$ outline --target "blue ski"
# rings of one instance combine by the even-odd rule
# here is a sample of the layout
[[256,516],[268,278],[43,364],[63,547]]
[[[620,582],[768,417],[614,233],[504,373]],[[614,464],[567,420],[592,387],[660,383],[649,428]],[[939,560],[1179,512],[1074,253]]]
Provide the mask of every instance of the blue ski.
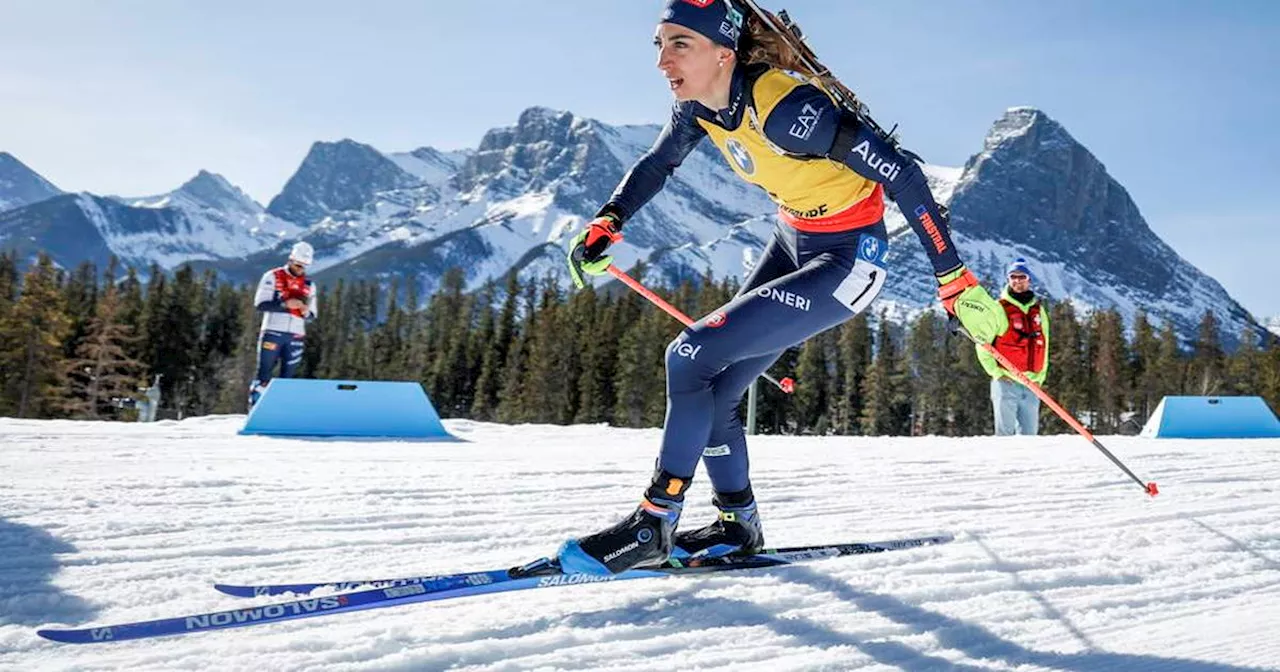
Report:
[[[231,596],[247,598],[288,594],[305,595],[320,589],[332,592],[345,592],[360,589],[384,588],[422,585],[429,592],[437,592],[478,585],[486,585],[505,578],[507,570],[483,572],[331,582],[284,584],[213,584],[216,590]],[[953,540],[950,535],[899,540],[767,549],[754,556],[738,556],[759,558],[763,556],[787,558],[786,562],[795,562],[797,558],[810,559],[881,552],[942,543]],[[697,572],[698,567],[685,567],[681,570],[676,564],[668,563],[672,567],[661,567],[656,570],[668,573]],[[820,554],[809,558],[807,554]]]
[[[672,560],[659,566],[604,576],[562,573],[554,560],[544,558],[517,568],[443,576],[393,580],[401,582],[390,586],[238,609],[146,621],[77,629],[41,629],[36,634],[52,641],[81,644],[149,638],[247,626],[304,618],[490,593],[678,575],[718,572],[779,566],[846,555],[873,553],[945,543],[954,539],[950,534],[882,542],[842,544],[773,550],[753,555],[697,559],[683,562]],[[310,584],[332,586],[342,584]]]

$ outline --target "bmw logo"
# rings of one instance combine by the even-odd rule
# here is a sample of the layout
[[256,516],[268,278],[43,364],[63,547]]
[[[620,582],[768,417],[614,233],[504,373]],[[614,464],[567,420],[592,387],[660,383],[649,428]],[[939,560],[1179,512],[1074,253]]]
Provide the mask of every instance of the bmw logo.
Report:
[[876,261],[880,255],[881,247],[881,243],[879,239],[871,236],[864,236],[860,244],[860,256],[865,259],[872,261]]
[[726,147],[731,158],[735,165],[745,174],[750,175],[754,173],[754,162],[750,154],[744,145],[733,137],[726,140]]
[[653,539],[653,531],[648,528],[642,528],[637,533],[636,539],[642,544],[647,543]]

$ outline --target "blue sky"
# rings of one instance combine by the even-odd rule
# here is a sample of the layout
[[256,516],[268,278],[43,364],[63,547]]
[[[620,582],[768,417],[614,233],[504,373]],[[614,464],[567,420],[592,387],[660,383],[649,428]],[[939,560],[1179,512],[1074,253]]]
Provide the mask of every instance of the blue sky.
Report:
[[[279,191],[314,141],[349,137],[385,150],[474,147],[488,128],[510,125],[524,108],[538,104],[613,123],[662,123],[671,100],[653,65],[650,35],[660,4],[657,0],[497,0],[447,3],[437,0],[149,2],[145,1],[0,0],[0,151],[10,152],[65,190],[138,196],[169,191],[202,169],[218,172],[264,203]],[[1269,0],[1073,0],[1065,2],[999,0],[847,2],[792,0],[785,3],[826,63],[868,102],[881,124],[899,124],[904,142],[932,163],[958,166],[979,149],[986,130],[1008,106],[1033,105],[1051,114],[1094,153],[1129,191],[1152,227],[1183,256],[1219,280],[1244,306],[1261,316],[1280,315],[1280,297],[1268,268],[1280,253],[1280,228],[1272,211],[1280,169],[1280,3]]]

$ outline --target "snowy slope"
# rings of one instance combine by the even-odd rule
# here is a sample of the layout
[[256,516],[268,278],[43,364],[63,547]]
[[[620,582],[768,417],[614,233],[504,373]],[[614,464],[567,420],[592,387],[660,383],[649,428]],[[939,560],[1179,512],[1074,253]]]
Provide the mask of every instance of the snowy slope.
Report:
[[[950,545],[729,576],[638,581],[469,598],[175,638],[80,647],[44,642],[33,631],[47,624],[101,624],[249,605],[211,590],[213,580],[306,580],[507,567],[552,551],[561,539],[609,524],[634,506],[651,470],[659,434],[652,430],[445,423],[469,444],[313,442],[235,436],[243,417],[225,416],[149,425],[0,420],[0,669],[269,670],[607,669],[946,670],[1231,672],[1280,668],[1280,527],[1280,441],[1179,441],[1102,437],[1137,473],[1159,480],[1164,494],[1152,501],[1079,437],[918,439],[760,437],[752,442],[755,483],[770,544],[790,545],[951,531],[960,537]],[[700,478],[691,490],[686,522],[699,525],[711,517],[708,485]]]

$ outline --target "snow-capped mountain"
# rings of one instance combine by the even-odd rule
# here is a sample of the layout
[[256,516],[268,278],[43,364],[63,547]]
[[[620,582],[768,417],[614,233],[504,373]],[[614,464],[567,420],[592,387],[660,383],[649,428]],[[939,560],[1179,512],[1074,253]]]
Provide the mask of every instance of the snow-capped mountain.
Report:
[[262,207],[220,176],[203,171],[174,191],[162,195],[134,198],[97,196],[89,193],[63,194],[0,213],[0,247],[17,250],[20,259],[28,259],[42,251],[50,254],[58,264],[68,268],[87,260],[104,267],[112,255],[133,266],[145,268],[154,262],[167,269],[189,261],[237,259],[297,237],[302,229],[290,222],[268,215]]
[[1192,335],[1206,308],[1214,312],[1231,344],[1255,319],[1213,279],[1182,258],[1152,231],[1125,189],[1106,172],[1105,166],[1056,122],[1039,110],[1024,107],[1011,109],[988,131],[983,151],[968,160],[951,202],[953,228],[961,235],[957,242],[972,266],[987,278],[1000,278],[1010,258],[1021,255],[1031,261],[1039,291],[1055,299],[1069,299],[1085,309],[1116,306],[1129,321],[1142,309],[1157,320],[1172,319],[1181,335]]
[[[566,238],[605,201],[632,161],[647,149],[659,130],[653,126],[615,127],[540,107],[524,111],[516,125],[489,131],[475,152],[441,155],[418,150],[410,156],[435,159],[433,166],[457,165],[453,174],[416,172],[423,181],[413,189],[379,193],[379,199],[348,219],[329,217],[312,227],[319,249],[329,245],[374,247],[324,271],[327,275],[388,280],[391,276],[418,277],[425,295],[449,266],[461,266],[473,287],[515,268],[528,277],[561,272]],[[693,154],[664,190],[626,227],[627,245],[619,247],[618,262],[628,265],[640,259],[654,259],[667,278],[700,273],[710,266],[718,275],[743,273],[747,261],[760,247],[771,224],[761,216],[773,210],[766,196],[725,171],[720,157],[708,145]],[[396,161],[404,166],[409,159],[401,154]]]
[[0,151],[0,212],[20,207],[41,201],[63,193],[62,191],[7,152]]
[[1268,331],[1277,336],[1280,337],[1280,314],[1267,319],[1264,326]]
[[[315,271],[356,259],[384,245],[413,240],[428,240],[436,236],[444,211],[437,211],[445,200],[445,191],[452,200],[457,192],[448,186],[470,152],[443,153],[431,148],[422,148],[409,152],[384,155],[372,147],[349,140],[334,143],[315,142],[299,169],[269,206],[267,211],[290,217],[306,228],[305,238],[316,247],[317,256]],[[283,256],[286,245],[261,255],[271,259]]]
[[306,224],[312,223],[334,213],[359,210],[374,200],[378,193],[417,188],[421,185],[421,180],[399,167],[396,163],[373,148],[348,139],[333,143],[318,142],[314,144],[298,170],[286,184],[282,192],[272,199],[267,209],[272,214],[283,219]]
[[197,175],[176,190],[162,195],[136,198],[114,197],[116,201],[133,208],[177,210],[178,231],[154,231],[150,234],[134,233],[107,241],[124,256],[134,257],[161,254],[156,260],[166,268],[188,261],[239,258],[296,238],[303,230],[298,225],[270,214],[259,204],[220,175],[201,170]]
[[[297,171],[265,211],[220,177],[204,173],[169,195],[105,201],[89,195],[65,196],[0,215],[0,245],[14,246],[18,230],[61,251],[59,263],[74,263],[109,250],[135,263],[157,261],[166,267],[195,259],[238,282],[249,282],[282,259],[296,237],[310,241],[318,251],[314,271],[322,283],[336,278],[417,281],[422,297],[430,294],[447,268],[462,267],[471,289],[514,269],[527,279],[553,273],[565,279],[563,253],[568,237],[592,215],[659,132],[659,126],[614,126],[537,106],[522,113],[514,125],[488,131],[475,150],[443,152],[428,147],[390,155],[351,140],[315,143]],[[1216,312],[1228,343],[1254,320],[1220,285],[1180,257],[1151,231],[1131,199],[1094,156],[1046,114],[1031,108],[1013,108],[992,126],[980,151],[961,168],[925,166],[934,194],[952,209],[953,234],[966,262],[996,291],[1009,258],[1022,255],[1032,262],[1039,291],[1053,299],[1070,299],[1085,308],[1117,306],[1130,320],[1141,306],[1157,321],[1169,317],[1188,340],[1206,308]],[[615,247],[620,266],[647,261],[650,281],[672,281],[704,274],[745,276],[773,228],[775,207],[762,191],[735,178],[711,143],[703,143],[692,153],[659,194],[625,226],[626,244]],[[886,218],[892,239],[889,280],[877,308],[897,321],[936,307],[936,284],[922,247],[892,204]],[[101,236],[97,249],[62,249],[40,229],[73,226]]]

